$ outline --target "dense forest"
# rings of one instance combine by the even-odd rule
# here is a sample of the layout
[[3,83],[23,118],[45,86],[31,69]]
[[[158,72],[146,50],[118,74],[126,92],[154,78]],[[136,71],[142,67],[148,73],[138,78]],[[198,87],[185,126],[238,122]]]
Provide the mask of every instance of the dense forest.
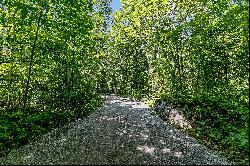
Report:
[[86,116],[102,104],[101,94],[115,93],[120,96],[126,96],[150,101],[153,105],[160,101],[165,101],[173,106],[181,109],[195,127],[187,132],[211,148],[217,150],[230,160],[242,164],[248,164],[249,142],[249,62],[248,58],[249,50],[249,2],[245,0],[187,0],[183,1],[169,0],[121,0],[122,6],[114,15],[110,6],[111,0],[1,0],[0,5],[0,158],[12,150],[37,139],[42,135],[81,116]]

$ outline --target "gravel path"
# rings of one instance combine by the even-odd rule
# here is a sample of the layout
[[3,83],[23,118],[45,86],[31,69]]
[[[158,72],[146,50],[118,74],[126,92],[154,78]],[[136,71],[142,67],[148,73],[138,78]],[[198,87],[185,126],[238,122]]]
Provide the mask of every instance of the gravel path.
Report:
[[21,148],[16,151],[12,151],[0,164],[44,164],[72,164],[76,165],[97,164],[112,164],[125,165],[129,164],[148,165],[152,164],[177,165],[228,165],[229,163],[224,159],[220,157],[202,145],[198,144],[196,140],[181,132],[159,118],[150,114],[148,106],[141,102],[136,102],[126,98],[120,98],[111,95],[105,97],[106,101],[104,105],[100,110],[81,120],[72,123],[63,129],[58,129],[46,135],[39,141]]

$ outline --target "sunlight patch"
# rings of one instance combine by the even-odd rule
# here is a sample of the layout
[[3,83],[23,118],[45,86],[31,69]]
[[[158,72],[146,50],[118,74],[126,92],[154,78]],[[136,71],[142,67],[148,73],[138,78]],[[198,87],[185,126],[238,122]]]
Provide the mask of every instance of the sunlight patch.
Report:
[[127,106],[128,105],[133,107],[134,108],[143,108],[141,109],[145,108],[149,108],[149,106],[144,103],[140,102],[127,101],[125,102],[121,102],[120,106]]
[[171,149],[169,148],[166,148],[162,149],[162,152],[165,153],[170,153],[171,151]]
[[31,154],[25,157],[24,158],[24,159],[28,159],[34,156],[33,155],[31,152]]
[[141,133],[140,134],[143,138],[144,139],[148,139],[149,135]]
[[136,149],[146,153],[150,153],[148,154],[153,155],[155,148],[154,147],[142,146],[138,146]]
[[143,103],[138,104],[140,105],[132,105],[133,108],[147,108],[148,110],[149,106]]
[[167,144],[162,140],[159,141],[159,142],[164,145]]
[[113,104],[114,103],[121,103],[123,101],[119,100],[113,100],[109,102]]
[[177,158],[182,157],[183,157],[183,156],[182,152],[174,152],[174,156],[179,157]]

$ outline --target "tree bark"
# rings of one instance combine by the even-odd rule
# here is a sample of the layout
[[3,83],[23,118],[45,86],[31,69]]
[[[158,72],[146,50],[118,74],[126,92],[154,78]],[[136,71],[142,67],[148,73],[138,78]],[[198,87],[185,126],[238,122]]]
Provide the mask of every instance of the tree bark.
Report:
[[40,23],[41,21],[42,11],[41,9],[40,14],[38,20],[36,33],[35,36],[34,44],[33,45],[31,54],[29,67],[28,72],[28,78],[26,84],[26,88],[24,94],[24,104],[23,106],[25,110],[27,103],[27,96],[29,92],[30,77],[31,77],[32,68],[34,60],[34,56],[35,52],[36,43],[38,36],[38,32],[40,28],[41,24]]

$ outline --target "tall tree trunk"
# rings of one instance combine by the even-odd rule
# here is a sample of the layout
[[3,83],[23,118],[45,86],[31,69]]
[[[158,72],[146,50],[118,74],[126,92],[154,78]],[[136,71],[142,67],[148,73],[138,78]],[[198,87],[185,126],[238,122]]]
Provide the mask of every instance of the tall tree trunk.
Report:
[[34,59],[35,50],[37,38],[38,38],[38,32],[40,28],[41,24],[40,23],[41,21],[42,11],[41,9],[40,14],[38,20],[36,33],[35,36],[34,44],[33,45],[31,54],[29,67],[28,72],[28,78],[26,83],[26,87],[24,95],[24,110],[26,107],[27,101],[27,97],[29,90],[30,79],[33,65]]

